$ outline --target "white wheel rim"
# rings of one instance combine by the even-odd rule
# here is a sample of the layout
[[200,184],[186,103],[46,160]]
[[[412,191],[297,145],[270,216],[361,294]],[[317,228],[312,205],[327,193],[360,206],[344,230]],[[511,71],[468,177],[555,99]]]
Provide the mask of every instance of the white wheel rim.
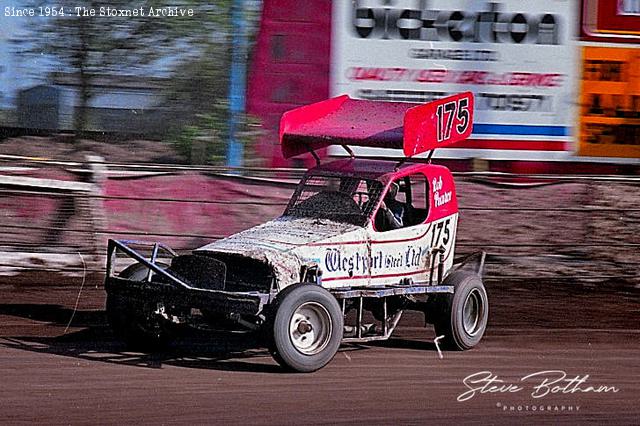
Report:
[[482,317],[484,313],[483,300],[481,293],[477,288],[473,288],[467,296],[463,306],[463,326],[466,333],[471,336],[476,335],[480,330]]
[[319,353],[328,345],[332,332],[332,322],[329,313],[325,307],[318,303],[314,302],[308,302],[299,306],[291,317],[289,328],[290,339],[297,351],[305,355],[313,355]]

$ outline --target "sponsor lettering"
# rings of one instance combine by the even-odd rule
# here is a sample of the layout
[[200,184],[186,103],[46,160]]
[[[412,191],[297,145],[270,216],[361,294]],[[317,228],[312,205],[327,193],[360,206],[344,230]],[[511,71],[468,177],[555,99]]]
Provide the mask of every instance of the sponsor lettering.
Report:
[[476,109],[480,110],[499,111],[530,112],[551,112],[553,109],[553,96],[530,94],[510,94],[488,93],[478,93],[476,96]]
[[554,45],[560,44],[561,18],[551,13],[533,14],[529,13],[504,11],[504,3],[490,2],[481,10],[438,10],[430,7],[431,2],[424,0],[389,1],[385,0],[356,0],[353,8],[352,23],[355,34],[360,38],[414,40],[456,42],[531,44]]
[[396,81],[422,83],[443,83],[485,85],[510,86],[557,87],[562,85],[564,74],[555,73],[506,72],[506,73],[470,70],[462,71],[439,68],[429,69],[415,69],[396,67],[391,68],[379,67],[351,67],[346,70],[346,78],[352,81]]
[[347,254],[339,248],[330,248],[326,249],[324,260],[324,269],[328,272],[342,272],[346,273],[350,276],[367,274],[371,271],[380,270],[390,270],[402,268],[416,268],[422,265],[426,265],[428,261],[429,248],[424,246],[410,246],[393,253],[386,253],[381,250],[378,250],[372,253],[370,258],[364,253],[357,252]]
[[499,60],[499,54],[497,51],[487,50],[475,50],[453,49],[441,49],[419,48],[413,48],[409,50],[409,57],[416,59],[441,60],[464,61],[487,62],[494,62]]
[[[323,270],[327,273],[337,273],[351,277],[360,277],[370,274],[374,275],[378,271],[400,272],[425,270],[432,264],[432,247],[448,247],[452,237],[452,221],[449,217],[432,224],[430,232],[417,243],[384,249],[375,249],[370,252],[364,246],[355,251],[341,247],[331,247],[325,249],[323,263]],[[434,180],[434,186],[438,185],[439,190],[443,189],[441,180]],[[451,191],[447,191],[448,197],[451,198]]]
[[447,92],[431,91],[398,90],[395,89],[359,89],[357,92],[357,97],[361,99],[393,101],[406,102],[425,103],[434,101],[452,94]]

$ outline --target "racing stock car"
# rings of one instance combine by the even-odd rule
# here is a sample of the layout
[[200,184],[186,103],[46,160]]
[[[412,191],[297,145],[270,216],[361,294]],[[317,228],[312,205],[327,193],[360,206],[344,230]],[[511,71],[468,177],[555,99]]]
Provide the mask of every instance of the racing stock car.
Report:
[[[430,163],[434,149],[468,138],[471,132],[473,116],[473,94],[466,92],[422,105],[361,100],[341,96],[286,112],[281,119],[280,140],[285,158],[312,152],[318,164],[305,173],[281,217],[180,255],[163,245],[109,240],[106,281],[108,319],[116,335],[131,345],[153,350],[167,344],[185,326],[215,330],[254,331],[263,336],[275,360],[290,371],[310,372],[325,366],[334,356],[342,342],[364,342],[389,339],[404,310],[422,311],[444,345],[455,350],[467,350],[479,344],[488,322],[488,299],[482,280],[484,252],[474,254],[454,266],[454,254],[458,217],[458,208],[453,177],[448,168]],[[378,160],[355,158],[349,145],[403,149],[403,160]],[[341,145],[351,155],[323,164],[315,151],[333,145]],[[410,160],[420,153],[429,153],[426,159]]]

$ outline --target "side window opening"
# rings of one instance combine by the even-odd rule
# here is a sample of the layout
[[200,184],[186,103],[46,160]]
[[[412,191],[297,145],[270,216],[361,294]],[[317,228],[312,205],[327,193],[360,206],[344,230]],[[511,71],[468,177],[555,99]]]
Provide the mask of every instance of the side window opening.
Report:
[[410,201],[409,215],[408,222],[411,225],[415,225],[423,223],[427,218],[428,214],[429,198],[428,186],[426,177],[422,174],[416,174],[409,177],[410,181],[412,199]]
[[382,232],[417,225],[423,223],[426,219],[428,215],[428,187],[426,177],[422,174],[415,174],[394,181],[390,186],[376,215],[374,224],[377,231]]

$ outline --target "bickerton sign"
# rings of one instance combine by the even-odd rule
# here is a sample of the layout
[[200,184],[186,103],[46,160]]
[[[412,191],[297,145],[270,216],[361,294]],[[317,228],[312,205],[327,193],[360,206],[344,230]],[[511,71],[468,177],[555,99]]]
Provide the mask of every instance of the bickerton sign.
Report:
[[552,2],[535,2],[524,0],[483,1],[461,0],[357,0],[334,2],[332,36],[331,95],[349,94],[353,98],[422,103],[465,91],[474,91],[476,116],[471,140],[459,144],[452,149],[441,150],[438,154],[456,158],[504,156],[520,159],[547,159],[573,150],[578,82],[576,34],[579,4],[574,0],[556,0]]
[[552,13],[530,13],[504,11],[503,3],[491,2],[486,4],[486,10],[475,11],[461,10],[438,10],[432,8],[434,2],[424,1],[411,1],[402,8],[388,7],[395,2],[355,1],[353,26],[357,35],[362,38],[399,39],[413,40],[467,42],[478,43],[510,43],[559,44],[561,17]]

